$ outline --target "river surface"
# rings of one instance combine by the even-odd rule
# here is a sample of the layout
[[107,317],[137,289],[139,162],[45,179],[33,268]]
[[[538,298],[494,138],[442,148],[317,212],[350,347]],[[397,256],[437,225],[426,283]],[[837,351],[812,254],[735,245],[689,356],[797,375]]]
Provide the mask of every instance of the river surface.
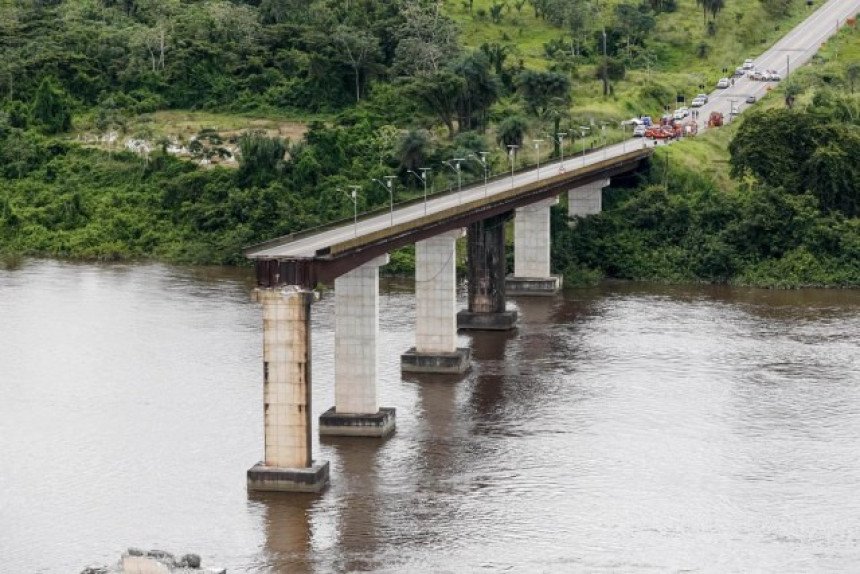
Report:
[[[248,495],[244,475],[262,454],[261,310],[248,296],[254,284],[248,270],[137,265],[98,265],[26,260],[0,264],[0,573],[78,573],[87,565],[114,563],[128,546],[201,553],[205,566],[226,566],[231,573],[428,572],[782,573],[857,572],[860,564],[860,291],[778,291],[623,284],[570,292],[556,298],[515,300],[521,319],[516,333],[463,335],[460,342],[473,348],[473,368],[462,378],[400,375],[399,354],[413,344],[414,301],[409,283],[384,282],[381,291],[381,402],[397,408],[397,432],[390,440],[314,438],[314,456],[331,462],[332,484],[323,495]],[[313,419],[333,404],[333,295],[313,305]]]

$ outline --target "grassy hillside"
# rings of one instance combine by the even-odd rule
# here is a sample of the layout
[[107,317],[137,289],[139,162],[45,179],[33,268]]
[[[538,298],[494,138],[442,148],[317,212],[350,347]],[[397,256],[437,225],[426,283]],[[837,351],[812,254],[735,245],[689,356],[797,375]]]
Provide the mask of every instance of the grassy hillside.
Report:
[[[716,17],[703,22],[703,13],[694,0],[679,0],[676,11],[655,14],[656,25],[636,51],[637,55],[626,62],[627,72],[625,79],[613,81],[613,94],[605,99],[602,94],[602,83],[597,78],[600,46],[598,33],[604,23],[610,31],[616,22],[615,8],[622,0],[606,0],[602,9],[590,23],[588,38],[589,55],[568,59],[572,67],[573,87],[572,124],[578,124],[591,119],[617,121],[635,114],[657,115],[662,112],[664,104],[674,103],[676,94],[685,94],[689,98],[700,91],[700,84],[710,91],[723,74],[723,67],[732,70],[747,58],[756,56],[766,50],[788,30],[822,4],[824,0],[815,0],[811,8],[800,2],[794,2],[788,15],[776,18],[765,11],[758,0],[731,0]],[[496,0],[475,0],[470,14],[467,1],[448,4],[448,11],[461,27],[465,45],[475,49],[487,42],[510,47],[511,57],[527,67],[546,69],[563,61],[563,57],[548,58],[545,46],[553,42],[571,48],[572,36],[565,27],[554,26],[545,19],[536,17],[530,3],[525,3],[519,11],[515,8],[516,2],[506,2],[499,22],[495,24],[489,16],[480,16],[479,11],[489,12]]]

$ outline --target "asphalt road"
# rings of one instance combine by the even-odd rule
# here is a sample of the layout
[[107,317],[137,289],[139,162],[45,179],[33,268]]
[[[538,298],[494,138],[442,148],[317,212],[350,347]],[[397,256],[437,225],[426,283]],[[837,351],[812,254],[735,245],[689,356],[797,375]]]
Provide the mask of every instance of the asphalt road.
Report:
[[[474,199],[495,194],[557,175],[561,169],[568,171],[654,144],[641,138],[636,138],[593,152],[544,165],[536,169],[516,174],[512,177],[482,185],[474,185],[452,194],[432,199],[424,203],[395,208],[392,212],[359,221],[357,225],[349,224],[275,246],[250,251],[247,256],[253,259],[292,258],[311,258],[319,250],[346,240],[419,218],[429,213],[434,213]],[[847,18],[860,13],[860,0],[829,0],[753,62],[758,70],[776,70],[785,81],[789,65],[793,71],[808,61],[825,41],[834,34]],[[726,89],[715,91],[709,95],[709,103],[700,108],[699,125],[702,130],[712,110],[722,112],[728,122],[732,105],[739,114],[750,105],[745,103],[747,95],[755,95],[757,99],[765,95],[768,87],[777,83],[756,81],[745,78],[735,78],[735,84]],[[443,166],[437,169],[454,169]],[[478,161],[476,157],[466,161]],[[370,185],[382,185],[373,181]]]

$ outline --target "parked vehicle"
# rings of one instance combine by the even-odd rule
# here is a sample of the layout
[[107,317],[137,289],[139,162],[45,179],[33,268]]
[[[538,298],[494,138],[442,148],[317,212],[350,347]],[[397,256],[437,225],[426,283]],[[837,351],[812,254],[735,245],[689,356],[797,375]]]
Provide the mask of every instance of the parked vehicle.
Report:
[[706,103],[710,102],[709,101],[709,97],[707,94],[701,93],[696,96],[696,97],[703,100]]
[[781,81],[782,79],[781,75],[775,71],[771,70],[770,73],[770,81]]
[[675,137],[693,137],[697,135],[698,129],[698,123],[694,121],[690,121],[682,124],[677,125],[675,129]]
[[751,59],[746,59],[743,64],[743,69],[745,70],[749,70],[754,68],[754,61]]
[[675,110],[673,117],[673,119],[677,120],[681,120],[689,115],[689,109],[686,107],[682,107]]
[[722,112],[711,112],[708,122],[708,127],[718,127],[724,125],[724,118]]
[[762,72],[758,71],[759,70],[755,70],[751,72],[750,72],[748,76],[751,80],[758,81],[759,81],[763,80],[764,76],[763,76]]
[[720,78],[717,84],[717,88],[720,89],[724,89],[729,87],[729,83],[730,83],[728,78]]
[[745,75],[746,71],[744,67],[738,67],[734,72],[734,77],[742,77]]
[[674,127],[670,126],[657,126],[650,128],[646,131],[645,136],[652,139],[672,139],[675,134]]
[[702,106],[705,105],[706,101],[698,97],[697,97],[692,100],[691,105],[693,108],[697,108]]
[[638,125],[634,127],[633,134],[634,137],[644,137],[648,128],[644,125]]
[[756,101],[756,96],[754,95],[750,95],[745,99],[746,103],[751,104],[755,103]]

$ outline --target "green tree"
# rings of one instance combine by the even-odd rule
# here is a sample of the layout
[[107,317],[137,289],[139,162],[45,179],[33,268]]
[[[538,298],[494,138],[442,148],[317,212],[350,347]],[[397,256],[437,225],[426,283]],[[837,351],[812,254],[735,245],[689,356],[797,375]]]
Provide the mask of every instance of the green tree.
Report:
[[514,145],[521,146],[528,126],[526,119],[517,115],[509,115],[496,126],[496,138],[501,147],[505,148],[509,145]]
[[486,127],[488,110],[497,99],[499,91],[498,81],[491,73],[489,60],[483,52],[477,51],[468,54],[455,63],[452,68],[454,72],[461,76],[465,82],[457,102],[458,114],[458,127],[460,131],[478,128],[482,130]]
[[399,139],[397,153],[398,159],[401,167],[405,170],[417,171],[420,167],[426,166],[428,159],[432,153],[432,140],[430,134],[425,130],[410,130]]
[[639,43],[640,39],[649,33],[654,29],[656,22],[653,15],[647,5],[642,4],[638,5],[624,3],[616,5],[615,11],[616,19],[616,24],[619,31],[626,39],[627,56],[629,57],[631,45]]
[[570,81],[568,77],[556,72],[549,72],[525,70],[517,78],[516,84],[519,94],[523,97],[527,111],[543,119],[551,108],[558,108],[560,103],[565,106],[570,100]]
[[71,130],[71,121],[72,115],[68,100],[64,91],[53,82],[50,78],[46,77],[42,81],[37,90],[31,108],[31,122],[45,133],[52,134],[65,132]]
[[860,78],[860,62],[852,62],[846,70],[846,77],[849,82],[852,95],[855,93],[855,84]]
[[287,148],[286,142],[279,138],[270,137],[261,132],[250,132],[239,136],[238,145],[240,152],[240,167],[237,175],[240,182],[245,186],[258,185],[264,185],[278,176],[283,169],[284,159]]
[[379,52],[377,39],[371,34],[365,31],[346,26],[341,26],[334,32],[334,39],[345,62],[353,69],[354,77],[355,96],[356,102],[360,101],[361,87],[361,75],[376,58]]
[[427,112],[436,116],[448,128],[448,138],[454,138],[454,121],[457,111],[457,103],[465,88],[466,82],[462,77],[448,70],[441,70],[437,72],[419,74],[409,85],[409,93],[418,101]]
[[441,11],[441,1],[406,0],[402,5],[400,11],[403,22],[396,31],[397,43],[394,64],[395,72],[407,75],[434,73],[438,72],[456,57],[460,51],[456,25]]

